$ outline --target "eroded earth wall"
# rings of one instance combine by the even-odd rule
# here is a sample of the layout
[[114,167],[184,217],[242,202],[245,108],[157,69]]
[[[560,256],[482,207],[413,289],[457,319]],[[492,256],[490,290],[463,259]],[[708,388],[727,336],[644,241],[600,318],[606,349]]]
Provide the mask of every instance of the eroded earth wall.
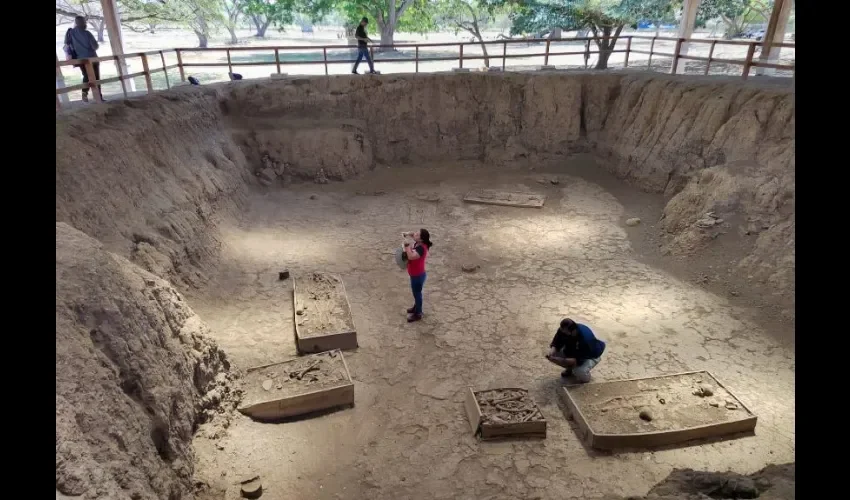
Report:
[[749,255],[737,266],[794,300],[794,96],[791,90],[750,84],[623,73],[511,73],[308,78],[191,87],[57,114],[56,202],[57,240],[57,488],[68,494],[139,491],[142,498],[186,498],[191,467],[189,440],[202,408],[217,375],[229,373],[222,353],[202,335],[204,327],[161,278],[180,286],[199,286],[217,259],[219,222],[239,215],[250,189],[306,180],[343,180],[381,165],[476,158],[499,168],[514,160],[552,165],[576,152],[595,152],[602,168],[643,189],[665,194],[669,200],[661,226],[671,234],[666,250],[675,254],[701,252],[723,231],[737,231],[751,238]]

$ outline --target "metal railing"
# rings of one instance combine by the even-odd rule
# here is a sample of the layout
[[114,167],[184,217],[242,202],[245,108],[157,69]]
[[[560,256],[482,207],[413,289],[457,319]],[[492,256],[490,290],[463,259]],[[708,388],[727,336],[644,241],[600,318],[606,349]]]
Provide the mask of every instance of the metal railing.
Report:
[[[593,38],[543,39],[509,39],[480,42],[460,42],[382,45],[374,45],[369,48],[373,59],[375,48],[402,49],[414,49],[414,72],[418,73],[421,62],[456,61],[462,70],[466,61],[487,60],[501,60],[501,69],[505,71],[507,59],[543,57],[543,66],[548,66],[550,57],[561,56],[582,55],[586,64],[591,55],[625,53],[624,67],[628,68],[631,54],[648,55],[647,67],[651,69],[653,56],[672,57],[670,73],[676,73],[682,61],[706,62],[704,73],[708,75],[712,62],[742,66],[741,78],[747,79],[752,68],[795,71],[795,64],[779,64],[763,62],[755,58],[757,47],[767,51],[776,48],[794,48],[796,44],[697,39],[633,35],[619,36],[617,46],[625,48],[602,51],[592,44]],[[103,101],[99,86],[107,83],[120,82],[124,98],[128,97],[127,80],[144,76],[147,94],[154,91],[151,75],[164,71],[166,89],[173,86],[168,77],[168,70],[178,68],[181,82],[186,82],[186,67],[226,67],[232,75],[234,68],[249,66],[275,66],[279,75],[283,66],[294,65],[319,64],[324,65],[324,74],[329,76],[329,64],[353,64],[355,59],[328,59],[328,50],[357,50],[355,45],[302,46],[179,48],[133,53],[123,55],[61,61],[56,59],[57,82],[56,95],[57,110],[61,109],[60,96],[77,90],[91,89],[96,102]],[[89,82],[68,86],[62,85],[62,67],[82,66]],[[747,52],[744,60],[713,57],[716,45],[747,46]],[[227,62],[200,62],[184,61],[184,53],[224,52]],[[274,61],[234,61],[231,54],[241,52],[274,52]],[[93,63],[115,62],[119,75],[114,77],[97,79]],[[322,59],[295,60],[281,60],[281,53],[312,51],[322,50]],[[457,46],[458,56],[421,57],[420,50]],[[698,56],[682,53],[683,44],[710,44],[708,57]],[[539,52],[508,54],[508,46],[543,44],[543,50]],[[501,54],[464,54],[464,47],[477,47],[481,46],[502,48]],[[553,51],[553,43],[585,42],[583,50]],[[126,59],[141,58],[142,71],[125,74]],[[670,53],[654,51],[657,41],[675,42],[675,50]],[[411,62],[411,58],[382,57],[376,63]],[[649,51],[632,48],[633,41],[651,41]],[[177,64],[167,64],[166,56],[175,53]]]

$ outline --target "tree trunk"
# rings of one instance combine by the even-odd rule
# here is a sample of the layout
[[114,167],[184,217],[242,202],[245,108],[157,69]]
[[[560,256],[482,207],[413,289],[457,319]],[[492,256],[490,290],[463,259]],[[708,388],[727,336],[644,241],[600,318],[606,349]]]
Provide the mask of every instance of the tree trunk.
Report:
[[97,40],[99,43],[103,43],[105,41],[104,36],[104,32],[106,25],[105,21],[101,20],[97,25],[96,27],[97,33]]
[[266,32],[271,23],[269,20],[265,19],[260,16],[252,15],[251,18],[252,22],[256,28],[256,32],[255,36],[258,38],[265,38]]
[[549,39],[561,39],[562,37],[562,32],[561,28],[557,27],[550,29],[550,32]]
[[375,50],[380,52],[393,50],[395,25],[394,23],[388,23],[384,24],[379,24],[380,32],[380,45],[386,45],[387,47],[376,48]]
[[198,48],[207,48],[208,46],[208,34],[195,30],[195,33],[198,38],[199,42]]
[[613,36],[611,34],[611,26],[606,26],[601,29],[601,38],[599,30],[594,30],[595,40],[599,49],[598,59],[596,64],[595,69],[600,70],[608,69],[608,61],[615,47],[619,35],[623,26],[619,26]]
[[227,29],[230,35],[230,44],[234,45],[238,43],[238,39],[236,34],[235,27],[232,27],[228,26]]

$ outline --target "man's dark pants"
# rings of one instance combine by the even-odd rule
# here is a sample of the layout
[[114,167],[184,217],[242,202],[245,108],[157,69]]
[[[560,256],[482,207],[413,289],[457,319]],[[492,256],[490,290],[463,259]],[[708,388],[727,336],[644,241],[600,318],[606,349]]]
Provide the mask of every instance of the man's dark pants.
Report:
[[[99,62],[93,62],[92,64],[95,77],[96,80],[100,80]],[[80,67],[83,77],[83,82],[84,84],[89,82],[88,72],[87,74],[85,65],[81,65]],[[89,88],[82,88],[82,96],[87,96],[89,92]],[[100,85],[97,85],[98,91],[102,91]]]
[[356,72],[361,60],[365,58],[367,62],[370,69],[370,72],[374,72],[373,62],[370,55],[368,47],[358,47],[358,56],[352,71]]

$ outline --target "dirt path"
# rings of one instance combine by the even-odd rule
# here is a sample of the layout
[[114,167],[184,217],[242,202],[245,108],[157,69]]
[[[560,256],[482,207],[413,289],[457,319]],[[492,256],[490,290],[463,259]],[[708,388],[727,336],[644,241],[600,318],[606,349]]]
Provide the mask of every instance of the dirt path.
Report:
[[[649,233],[663,201],[594,176],[592,183],[568,172],[588,176],[580,164],[558,173],[559,185],[537,183],[544,173],[484,170],[473,164],[381,169],[357,181],[257,194],[242,226],[225,228],[222,266],[209,288],[188,298],[193,308],[208,323],[220,345],[240,368],[281,360],[295,354],[290,283],[277,281],[277,270],[287,267],[295,276],[315,270],[338,273],[345,282],[358,334],[359,350],[345,355],[355,382],[356,408],[283,424],[260,424],[239,416],[221,441],[196,438],[197,479],[226,492],[225,499],[238,498],[237,478],[248,471],[262,475],[266,499],[589,498],[606,494],[641,495],[676,467],[751,473],[770,463],[794,461],[794,347],[786,347],[775,338],[793,335],[793,325],[779,323],[766,332],[765,311],[683,280],[675,269],[665,270]],[[558,370],[542,357],[560,318],[568,315],[591,326],[609,345],[593,376],[600,380],[707,369],[720,379],[760,417],[755,436],[694,447],[619,454],[600,454],[581,445],[557,402]],[[470,432],[462,404],[465,387],[527,387],[549,423],[547,440],[477,443]],[[409,326],[404,311],[412,302],[406,275],[394,265],[391,253],[401,231],[427,227],[434,241],[425,288],[425,320]],[[463,204],[460,198],[470,188],[513,189],[525,187],[548,195],[542,210]],[[624,220],[637,215],[646,222],[637,228],[625,227]],[[482,266],[474,273],[460,272],[467,261]]]

